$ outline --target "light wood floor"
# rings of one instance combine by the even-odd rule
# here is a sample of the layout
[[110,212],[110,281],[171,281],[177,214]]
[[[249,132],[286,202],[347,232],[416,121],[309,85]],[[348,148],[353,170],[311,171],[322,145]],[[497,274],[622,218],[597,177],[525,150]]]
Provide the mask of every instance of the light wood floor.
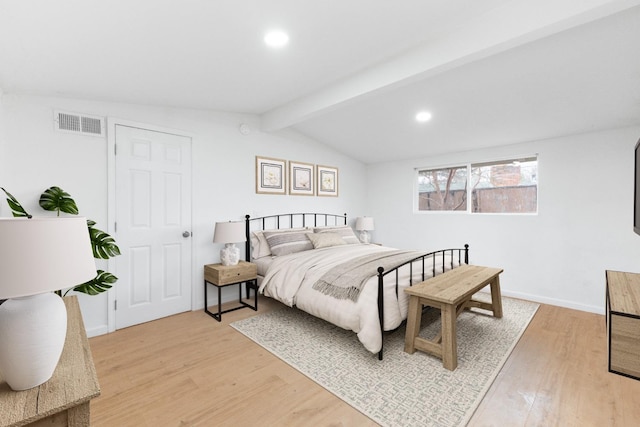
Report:
[[[253,310],[243,309],[223,315],[223,322],[219,323],[201,311],[184,313],[89,339],[101,387],[101,396],[91,402],[91,426],[374,426],[372,421],[230,327],[228,323],[257,314]],[[542,305],[470,422],[469,426],[640,426],[640,382],[607,372],[605,325],[604,316],[546,305]],[[267,298],[260,298],[260,313],[279,308],[280,304]]]

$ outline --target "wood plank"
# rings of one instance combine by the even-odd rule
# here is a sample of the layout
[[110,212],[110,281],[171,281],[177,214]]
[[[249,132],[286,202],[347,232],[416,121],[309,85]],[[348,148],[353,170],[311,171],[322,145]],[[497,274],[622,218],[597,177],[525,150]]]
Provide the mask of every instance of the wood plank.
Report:
[[487,285],[498,275],[503,271],[503,269],[470,265],[463,265],[408,288],[404,290],[408,294],[428,298],[431,300],[449,304],[457,304],[469,298],[475,293]]
[[492,309],[494,317],[498,318],[502,318],[503,314],[502,305],[502,301],[500,285],[500,279],[499,274],[496,274],[490,283],[490,289],[492,297]]
[[[315,425],[352,425],[375,426],[374,422],[229,326],[231,322],[255,315],[253,310],[240,310],[227,313],[219,323],[200,310],[181,314],[135,326],[90,339],[102,388],[102,395],[92,402],[92,426],[218,425],[223,426],[252,425],[303,425],[307,422],[316,421]],[[269,298],[263,298],[258,314],[286,307]]]
[[416,337],[414,340],[414,345],[415,349],[434,355],[440,358],[443,358],[442,345],[436,340],[430,340],[420,337]]
[[[91,402],[92,426],[220,425],[225,426],[249,425],[316,426],[376,426],[374,422],[229,326],[230,322],[257,314],[251,310],[241,310],[227,314],[220,323],[198,310],[135,326],[89,340],[102,389],[102,395]],[[636,425],[640,417],[640,382],[608,372],[604,316],[542,304],[537,313],[471,420],[469,426],[519,426]],[[262,298],[259,313],[284,307],[270,298]]]
[[610,364],[611,370],[638,378],[640,378],[640,319],[627,317],[618,315],[611,315],[611,357]]
[[406,326],[405,343],[404,351],[410,354],[414,353],[416,348],[415,345],[415,339],[419,333],[421,321],[422,307],[418,298],[411,297],[409,301],[408,314]]
[[455,370],[457,366],[457,330],[456,326],[457,318],[457,311],[454,305],[446,304],[442,306],[441,313],[442,353],[443,365],[446,369]]
[[611,310],[614,312],[623,313],[636,316],[640,316],[640,274],[606,270],[607,280],[607,284],[615,283],[615,286],[609,286]]
[[636,425],[640,417],[640,382],[607,372],[605,316],[542,304],[534,318],[472,418],[469,427],[510,425],[527,426],[627,426]]

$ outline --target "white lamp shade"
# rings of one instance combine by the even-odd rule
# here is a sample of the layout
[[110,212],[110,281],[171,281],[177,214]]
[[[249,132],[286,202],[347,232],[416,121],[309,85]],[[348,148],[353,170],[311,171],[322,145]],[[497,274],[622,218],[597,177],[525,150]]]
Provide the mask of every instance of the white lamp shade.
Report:
[[374,221],[372,217],[358,217],[356,221],[356,230],[361,231],[367,231],[374,230]]
[[245,228],[245,223],[240,221],[233,222],[217,222],[215,226],[213,243],[231,243],[244,242],[246,241]]
[[85,283],[96,276],[96,269],[92,251],[86,218],[80,217],[67,218],[49,217],[31,218],[0,218],[0,299],[7,299],[32,295],[59,290]]

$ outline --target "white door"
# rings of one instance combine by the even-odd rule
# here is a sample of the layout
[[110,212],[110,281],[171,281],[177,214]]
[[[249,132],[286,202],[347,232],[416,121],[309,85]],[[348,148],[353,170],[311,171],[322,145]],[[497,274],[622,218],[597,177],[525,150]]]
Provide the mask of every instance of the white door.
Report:
[[115,258],[116,274],[119,279],[115,286],[116,292],[115,324],[117,329],[145,322],[191,309],[191,138],[177,135],[117,124],[115,128],[115,186],[116,240],[122,254]]

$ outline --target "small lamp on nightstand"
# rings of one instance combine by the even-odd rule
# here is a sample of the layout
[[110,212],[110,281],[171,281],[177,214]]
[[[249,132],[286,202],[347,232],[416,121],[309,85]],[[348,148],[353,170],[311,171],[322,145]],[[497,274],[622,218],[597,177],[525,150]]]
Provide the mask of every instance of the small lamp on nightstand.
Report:
[[235,246],[235,242],[246,242],[245,229],[245,225],[242,221],[230,222],[217,222],[215,226],[213,243],[224,243],[225,247],[220,252],[221,263],[226,266],[233,265],[237,265],[239,261],[239,248]]
[[360,232],[360,241],[365,244],[370,244],[370,236],[369,231],[374,230],[374,221],[372,217],[358,217],[356,221],[356,230]]

